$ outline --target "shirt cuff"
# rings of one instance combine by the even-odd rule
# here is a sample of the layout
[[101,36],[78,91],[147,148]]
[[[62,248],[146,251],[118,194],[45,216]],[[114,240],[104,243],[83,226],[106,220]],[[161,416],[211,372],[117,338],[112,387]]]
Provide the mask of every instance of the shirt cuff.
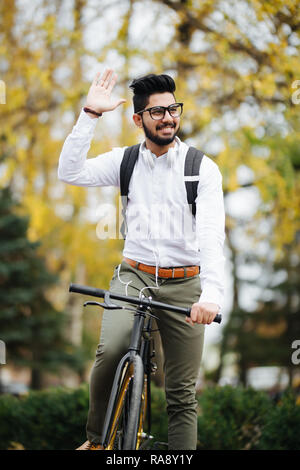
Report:
[[73,131],[78,135],[91,135],[93,134],[98,121],[98,119],[94,119],[92,118],[82,109],[75,126],[74,125]]
[[223,300],[223,292],[222,292],[216,287],[212,285],[208,285],[204,287],[199,299],[199,303],[202,302],[214,303],[214,304],[218,305],[220,309],[222,308]]

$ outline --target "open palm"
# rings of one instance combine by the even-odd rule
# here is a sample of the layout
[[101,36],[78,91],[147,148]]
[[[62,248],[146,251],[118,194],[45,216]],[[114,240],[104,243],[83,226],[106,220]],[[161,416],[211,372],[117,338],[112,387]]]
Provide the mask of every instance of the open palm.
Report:
[[106,69],[101,78],[101,75],[99,71],[93,81],[88,93],[86,102],[86,106],[90,108],[99,113],[101,113],[113,110],[118,106],[126,101],[125,99],[119,99],[111,97],[111,93],[115,85],[117,80],[117,76],[115,72],[111,69]]

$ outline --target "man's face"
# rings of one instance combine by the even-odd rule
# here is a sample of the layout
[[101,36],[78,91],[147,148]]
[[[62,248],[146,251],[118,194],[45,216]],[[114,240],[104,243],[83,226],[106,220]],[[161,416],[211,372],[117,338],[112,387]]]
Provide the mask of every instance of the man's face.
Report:
[[[141,118],[144,131],[147,138],[157,145],[164,146],[171,144],[174,140],[179,128],[180,121],[180,117],[172,117],[167,110],[164,117],[158,120],[153,120],[149,112],[142,113]],[[175,103],[175,99],[172,93],[167,92],[163,93],[157,93],[150,96],[149,101],[145,108],[146,109],[158,106],[162,106],[167,107]]]

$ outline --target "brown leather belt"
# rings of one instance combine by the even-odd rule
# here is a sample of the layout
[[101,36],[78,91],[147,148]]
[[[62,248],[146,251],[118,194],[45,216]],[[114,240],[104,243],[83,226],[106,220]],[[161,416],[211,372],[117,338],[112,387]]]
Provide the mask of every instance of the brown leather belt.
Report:
[[[200,273],[199,266],[184,266],[186,267],[163,268],[158,268],[158,277],[167,278],[175,278],[192,277]],[[146,265],[130,259],[124,257],[123,260],[130,265],[135,268],[150,274],[156,275],[156,267],[154,266]]]

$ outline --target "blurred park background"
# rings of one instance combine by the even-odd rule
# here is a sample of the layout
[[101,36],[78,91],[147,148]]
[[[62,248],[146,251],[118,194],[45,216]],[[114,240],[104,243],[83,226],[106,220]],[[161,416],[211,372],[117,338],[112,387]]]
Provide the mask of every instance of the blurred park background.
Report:
[[[107,288],[114,268],[121,260],[123,241],[115,239],[101,240],[97,235],[97,225],[101,219],[101,204],[117,200],[118,193],[114,189],[73,187],[60,182],[57,177],[58,158],[64,141],[77,119],[94,75],[108,66],[115,69],[119,77],[116,94],[127,99],[123,107],[100,118],[89,154],[95,156],[116,146],[132,145],[142,138],[132,123],[131,93],[128,86],[133,78],[148,73],[170,73],[177,83],[177,100],[185,103],[179,138],[205,151],[218,165],[222,173],[226,213],[226,300],[223,312],[223,324],[206,327],[207,339],[198,387],[199,392],[210,386],[262,389],[273,397],[288,389],[298,390],[300,383],[300,94],[300,13],[298,0],[198,0],[0,0],[0,333],[1,347],[0,390],[18,396],[29,391],[65,386],[75,389],[87,383],[99,336],[102,315],[95,307],[83,308],[84,297],[69,294],[68,287],[71,282]],[[162,385],[163,377],[158,374],[156,381],[158,388]]]

